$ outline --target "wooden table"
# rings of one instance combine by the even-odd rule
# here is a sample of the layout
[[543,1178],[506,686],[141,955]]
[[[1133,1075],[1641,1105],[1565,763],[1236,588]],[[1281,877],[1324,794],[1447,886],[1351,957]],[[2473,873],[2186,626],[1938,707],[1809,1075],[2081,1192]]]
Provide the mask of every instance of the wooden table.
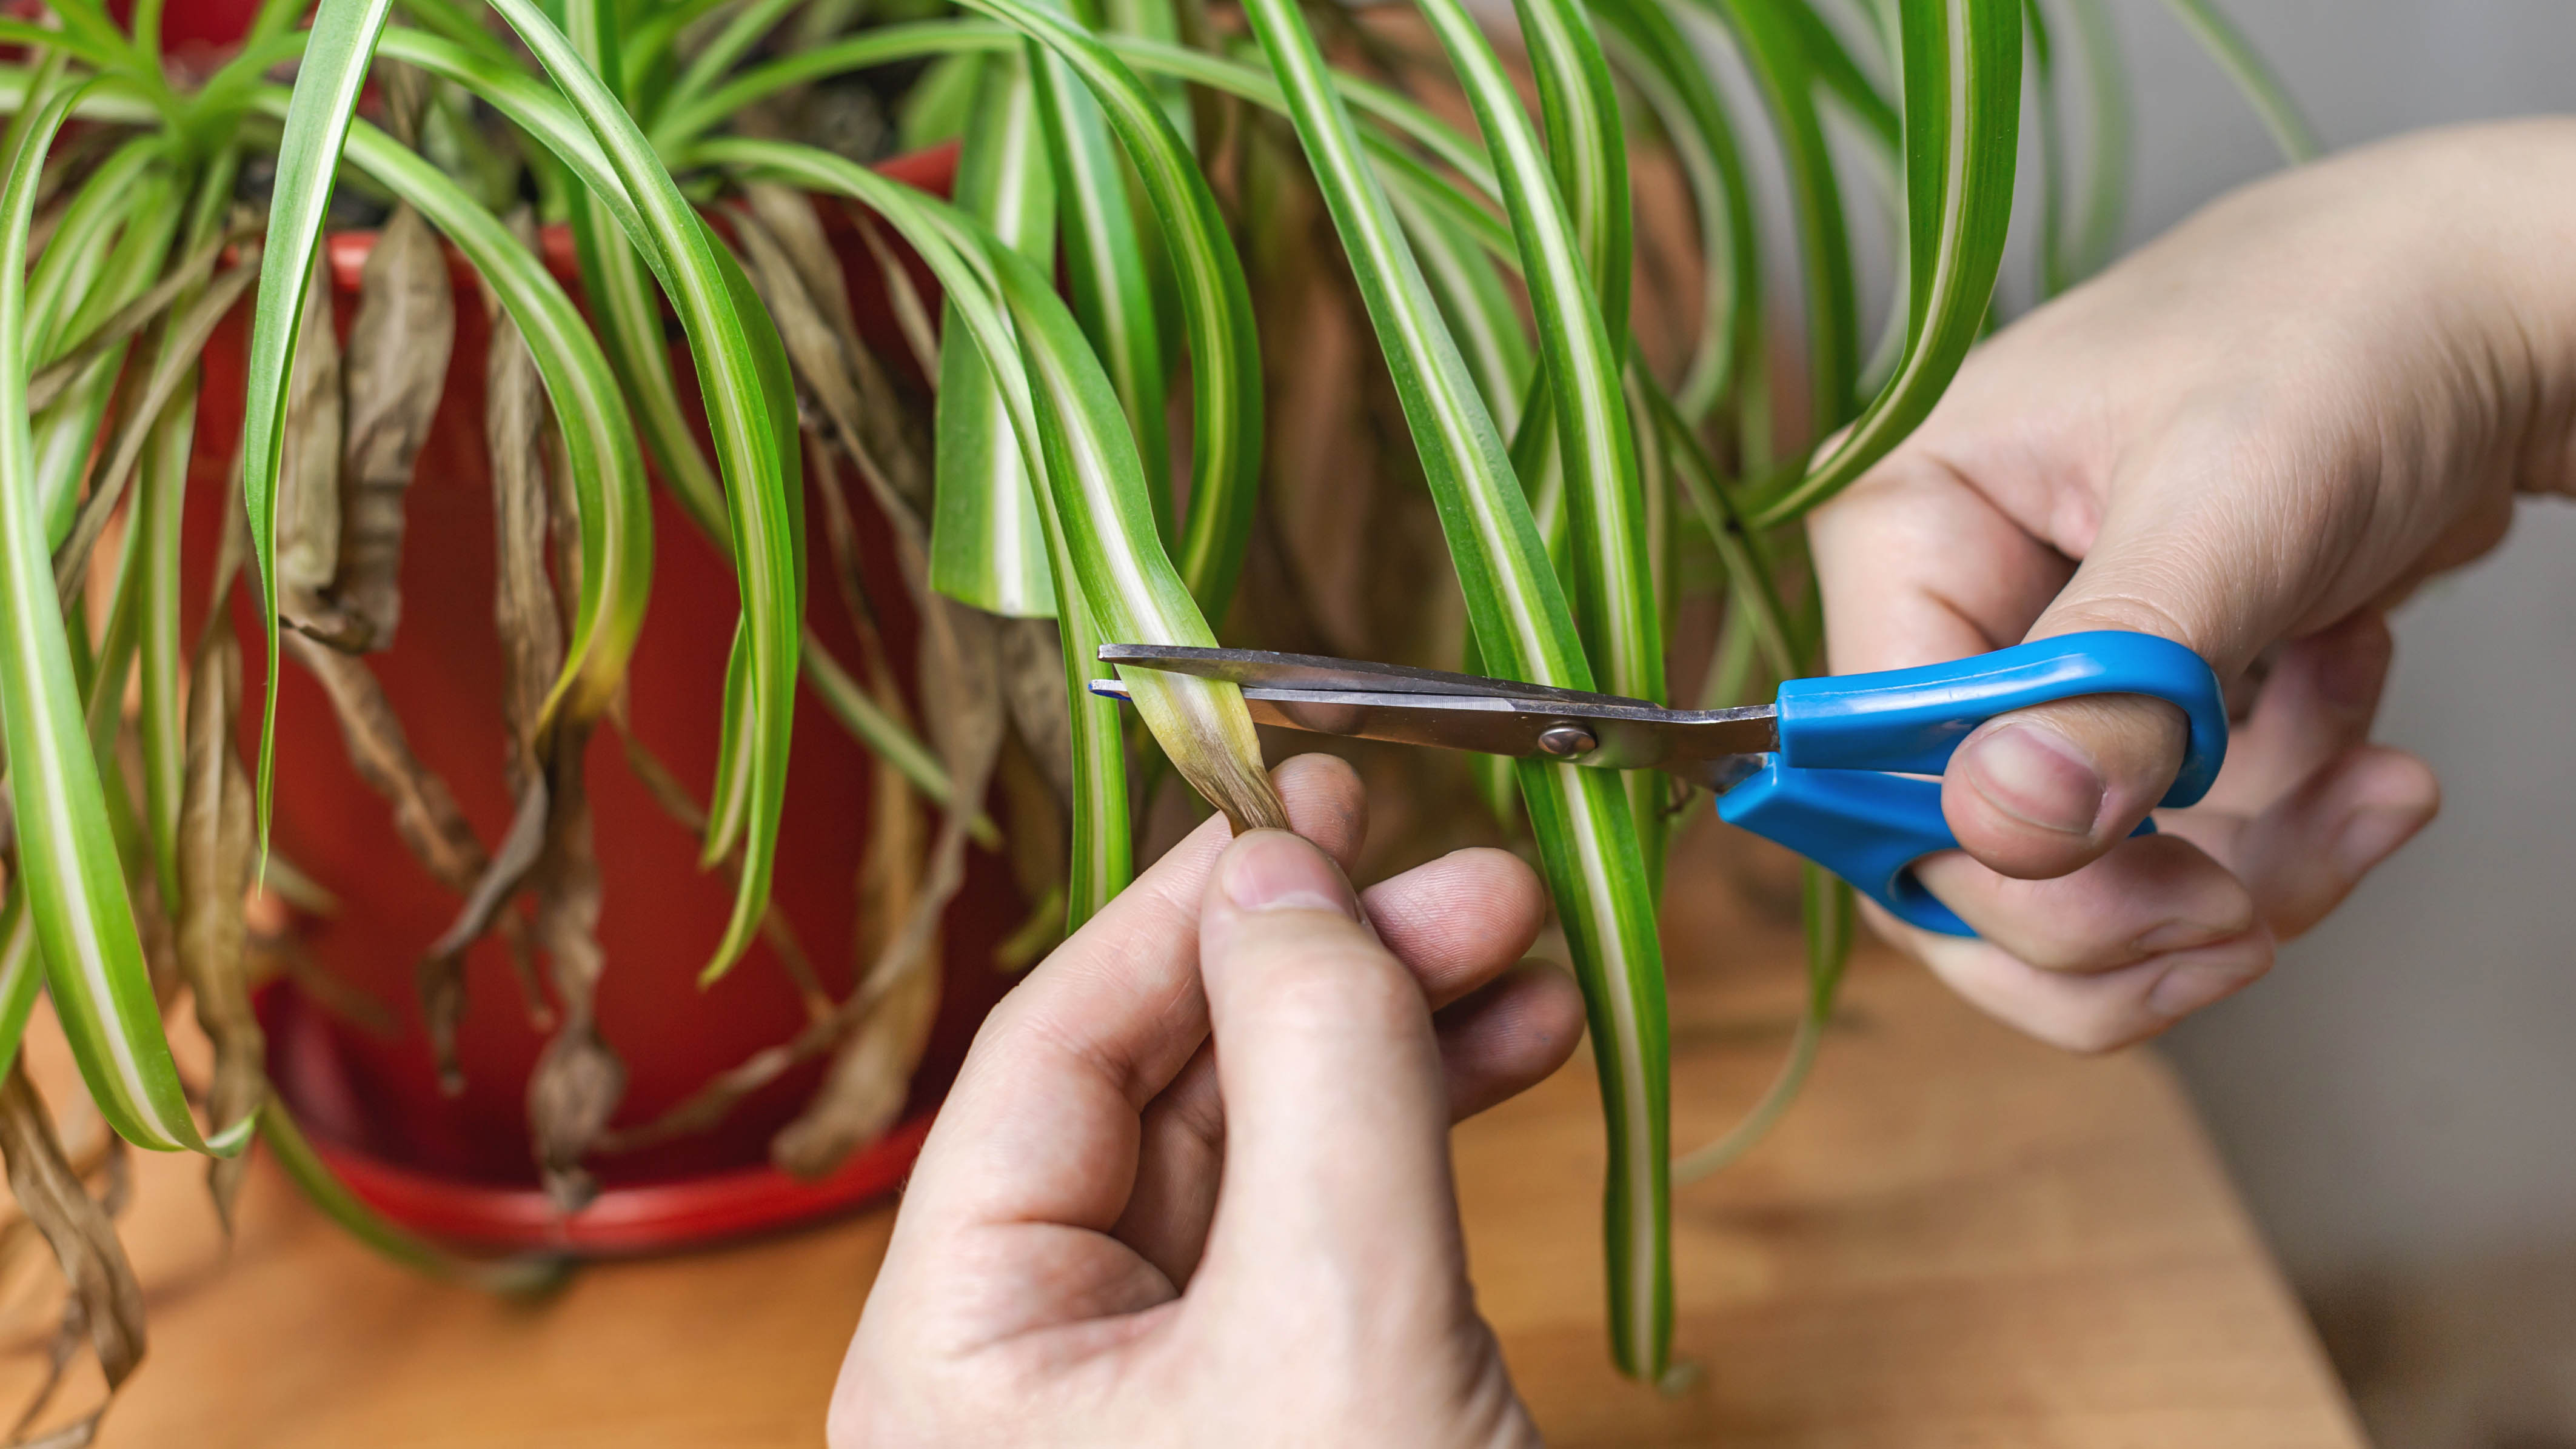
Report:
[[[2148,1052],[2078,1061],[1991,1027],[1907,965],[1864,954],[1807,1096],[1771,1139],[1723,1176],[1682,1190],[1676,1208],[1681,1352],[1701,1373],[1669,1398],[1619,1381],[1605,1358],[1597,1232],[1601,1143],[1587,1061],[1460,1131],[1456,1147],[1477,1284],[1526,1398],[1556,1445],[2357,1447],[2349,1409],[2167,1069]],[[891,1220],[884,1209],[814,1231],[683,1258],[596,1268],[543,1306],[506,1304],[426,1282],[372,1258],[307,1211],[271,1171],[255,1172],[228,1259],[189,1161],[145,1155],[127,1235],[151,1301],[151,1355],[108,1420],[101,1445],[237,1449],[529,1445],[626,1448],[819,1445],[824,1400]],[[1775,1070],[1797,997],[1792,938],[1724,890],[1677,892],[1673,912],[1677,1135],[1687,1144],[1722,1131]],[[0,1404],[14,1406],[37,1377],[51,1309],[19,1282],[0,1326]],[[65,1391],[71,1403],[96,1393],[94,1368]]]

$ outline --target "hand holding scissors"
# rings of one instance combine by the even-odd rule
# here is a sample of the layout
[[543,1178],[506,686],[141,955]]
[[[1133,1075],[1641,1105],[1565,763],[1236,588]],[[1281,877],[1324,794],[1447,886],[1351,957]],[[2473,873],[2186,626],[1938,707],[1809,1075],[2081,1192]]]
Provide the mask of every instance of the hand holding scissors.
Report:
[[[2225,758],[2228,722],[2219,682],[2205,661],[2182,645],[2144,633],[2098,631],[2050,638],[1942,664],[1870,674],[1787,681],[1773,704],[1712,711],[1677,710],[1613,696],[1373,663],[1260,651],[1124,644],[1103,646],[1103,662],[1226,680],[1241,686],[1257,722],[1307,731],[1618,769],[1656,768],[1713,790],[1721,818],[1817,861],[1908,924],[1946,935],[1973,935],[1968,925],[1923,887],[1911,868],[1923,857],[1959,846],[1942,812],[1939,775],[1963,738],[1995,715],[2063,699],[2104,694],[2148,695],[2177,707],[2189,725],[2186,759],[2160,804],[2187,807],[2207,792]],[[1101,679],[1094,692],[1123,698],[1123,684]]]

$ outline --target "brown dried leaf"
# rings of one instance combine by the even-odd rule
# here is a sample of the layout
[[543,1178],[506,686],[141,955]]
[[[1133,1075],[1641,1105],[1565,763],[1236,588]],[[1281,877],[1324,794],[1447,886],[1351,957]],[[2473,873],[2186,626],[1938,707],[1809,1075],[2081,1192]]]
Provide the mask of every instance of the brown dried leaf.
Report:
[[429,951],[422,971],[450,977],[461,969],[462,955],[493,923],[546,848],[549,777],[546,742],[537,739],[538,716],[565,656],[562,614],[547,567],[552,508],[545,464],[548,416],[542,384],[531,355],[509,319],[494,309],[486,365],[486,432],[495,529],[495,623],[505,659],[502,700],[509,731],[508,777],[518,804],[500,849],[469,888],[459,914]]
[[402,725],[369,665],[307,639],[288,635],[285,646],[320,683],[337,716],[350,761],[363,780],[394,806],[394,824],[408,849],[445,886],[462,894],[472,888],[489,858],[443,780],[412,754]]
[[[810,492],[823,503],[826,536],[834,561],[833,576],[847,618],[860,643],[863,665],[872,685],[892,678],[873,601],[866,591],[859,562],[857,530],[830,446],[810,431],[805,434],[805,451]],[[892,704],[894,717],[910,725],[909,708],[897,697]]]
[[[1012,937],[1012,955],[1023,956],[1031,942],[1043,941],[1049,947],[1061,933],[1069,850],[1069,802],[1039,766],[1025,740],[1007,741],[995,770],[995,785],[1001,802],[1007,858],[1023,897],[1034,903],[1030,917]],[[1058,925],[1051,936],[1037,919],[1051,913]],[[1019,959],[1021,965],[1032,964],[1042,950]]]
[[805,284],[797,253],[821,243],[820,228],[809,208],[802,213],[811,232],[795,242],[781,237],[761,220],[737,211],[733,217],[748,275],[778,325],[798,382],[830,424],[833,437],[851,458],[893,527],[910,575],[916,551],[926,572],[928,531],[922,510],[928,505],[932,476],[916,419],[901,404],[880,363],[846,322],[846,299],[840,317],[818,304]]
[[884,992],[837,1053],[824,1081],[804,1110],[772,1139],[772,1163],[791,1175],[811,1179],[827,1175],[858,1149],[876,1141],[898,1123],[936,1015],[942,981],[935,948]]
[[[178,843],[181,901],[177,935],[179,965],[194,995],[196,1015],[214,1047],[215,1064],[207,1102],[214,1123],[226,1127],[257,1107],[266,1094],[264,1036],[250,1004],[244,906],[253,868],[252,788],[232,743],[232,722],[238,715],[242,676],[238,643],[231,631],[216,629],[205,634],[192,669]],[[249,1160],[247,1154],[210,1163],[209,1186],[226,1232],[232,1229],[232,1207]]]
[[[760,217],[738,211],[733,216],[747,271],[782,334],[802,392],[858,468],[892,527],[899,559],[921,618],[923,719],[957,789],[906,910],[878,915],[871,962],[848,999],[789,1043],[757,1052],[651,1123],[604,1137],[603,1149],[628,1150],[712,1125],[740,1101],[796,1065],[837,1047],[841,1052],[824,1090],[773,1143],[773,1158],[794,1171],[819,1174],[883,1129],[882,1117],[901,1108],[900,1091],[918,1060],[923,1026],[938,1000],[938,921],[964,879],[964,848],[986,792],[1003,737],[1005,720],[996,620],[939,596],[927,586],[927,530],[915,499],[926,495],[929,472],[893,390],[873,355],[810,295],[796,253],[811,242],[784,242]],[[794,231],[800,226],[793,211],[773,206],[770,215]],[[889,1014],[872,1035],[863,1029],[882,1009]],[[881,779],[879,796],[897,792]]]
[[341,637],[345,629],[323,596],[336,575],[340,532],[339,468],[342,438],[341,356],[332,316],[332,288],[326,256],[317,253],[300,323],[289,393],[276,499],[274,556],[282,615],[298,629],[313,629],[326,638]]
[[581,1162],[599,1139],[622,1097],[627,1077],[623,1063],[598,1034],[594,997],[605,963],[596,935],[602,895],[583,771],[588,725],[568,723],[559,732],[545,849],[531,881],[536,899],[536,937],[548,960],[549,977],[563,1021],[544,1049],[529,1078],[528,1109],[535,1155],[546,1188],[560,1211],[575,1212],[593,1197],[597,1186]]
[[[393,806],[393,823],[406,846],[437,880],[461,895],[472,891],[491,862],[442,779],[413,756],[399,721],[367,662],[291,631],[283,637],[286,647],[322,685],[338,719],[349,758],[362,779]],[[454,1032],[464,1004],[460,956],[452,969],[432,970],[425,961],[418,978],[423,1010],[443,1079],[456,1091]],[[502,916],[499,924],[521,977],[532,1018],[542,1020],[543,1003],[526,958],[525,931],[515,917]]]
[[366,262],[344,364],[347,433],[341,462],[338,561],[331,595],[348,620],[348,647],[378,651],[392,646],[401,615],[400,574],[407,492],[419,450],[432,425],[441,399],[454,333],[454,303],[442,242],[415,210],[403,204],[386,221]]
[[822,308],[828,321],[844,335],[855,336],[857,329],[838,255],[825,233],[811,197],[803,191],[772,183],[751,182],[743,188],[743,197],[751,213],[787,255],[802,286],[812,301]]
[[85,1336],[98,1355],[109,1398],[85,1417],[34,1442],[63,1449],[89,1444],[113,1397],[141,1359],[146,1348],[143,1296],[107,1213],[92,1197],[65,1155],[47,1108],[18,1060],[0,1081],[0,1154],[5,1154],[8,1183],[19,1205],[52,1248],[69,1289],[54,1374],[12,1431],[13,1440],[24,1433],[57,1388],[69,1348]]
[[[535,899],[534,933],[562,1019],[531,1072],[527,1100],[534,1155],[544,1184],[558,1211],[576,1212],[596,1194],[596,1182],[582,1165],[624,1096],[626,1070],[598,1032],[594,998],[605,960],[595,934],[603,900],[586,791],[587,722],[564,720],[540,734],[542,708],[565,657],[564,613],[548,568],[549,542],[576,533],[569,497],[549,487],[546,465],[547,404],[533,360],[515,328],[495,311],[486,387],[496,545],[495,623],[507,659],[504,698],[520,804],[509,838],[443,945],[458,951],[482,928],[473,913],[495,911],[524,878]],[[524,211],[512,221],[525,235],[533,224]]]
[[926,1042],[940,988],[939,922],[964,879],[964,852],[971,826],[987,792],[1005,731],[995,620],[963,606],[938,607],[923,609],[923,715],[956,790],[923,872],[918,866],[918,828],[904,823],[913,810],[908,787],[892,768],[881,764],[876,778],[881,820],[862,878],[863,959],[871,961],[841,1015],[846,1033],[822,1090],[773,1142],[772,1158],[784,1170],[809,1177],[823,1174],[895,1123]]
[[[839,1049],[823,1084],[799,1115],[775,1136],[770,1153],[774,1163],[789,1174],[812,1178],[826,1173],[857,1147],[878,1137],[897,1121],[936,1012],[941,982],[934,936],[931,946],[909,959]],[[880,760],[874,771],[870,841],[859,872],[853,958],[877,961],[895,944],[922,893],[928,831],[924,813],[902,773]]]
[[1001,687],[1011,722],[1030,756],[1062,803],[1072,800],[1071,723],[1065,708],[1066,688],[1061,644],[1056,625],[1051,619],[1002,619],[997,625]]
[[420,69],[401,62],[380,58],[374,62],[373,76],[384,102],[387,130],[406,147],[419,146],[421,125],[431,97],[430,77]]
[[844,213],[858,230],[878,268],[892,312],[921,375],[935,387],[939,374],[937,328],[912,276],[892,249],[870,211],[855,204],[845,204]]
[[[909,983],[914,972],[937,973],[936,938],[940,917],[964,879],[964,848],[994,765],[1002,733],[990,629],[976,631],[981,647],[966,651],[955,672],[936,676],[946,684],[925,701],[934,739],[959,790],[930,852],[930,865],[908,912],[847,999],[785,1044],[763,1049],[714,1078],[652,1122],[600,1136],[599,1151],[631,1151],[699,1131],[721,1122],[734,1105],[795,1067],[841,1045],[882,1003]],[[668,774],[630,739],[629,758],[652,789],[653,772]],[[818,1147],[825,1139],[822,1125],[812,1127]],[[677,804],[693,807],[682,790]],[[967,609],[968,617],[981,621],[986,617]]]

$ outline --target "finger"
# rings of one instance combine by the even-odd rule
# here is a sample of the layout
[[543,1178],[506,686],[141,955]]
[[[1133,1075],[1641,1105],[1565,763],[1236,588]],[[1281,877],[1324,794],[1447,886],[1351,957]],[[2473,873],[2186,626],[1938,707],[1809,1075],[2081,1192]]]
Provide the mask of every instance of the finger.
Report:
[[[1526,953],[1544,923],[1547,906],[1544,890],[1527,864],[1506,851],[1464,849],[1394,877],[1362,893],[1367,918],[1382,941],[1411,970],[1431,1006],[1441,1007],[1493,982]],[[1132,1193],[1112,1232],[1177,1283],[1185,1283],[1199,1261],[1216,1199],[1225,1128],[1211,1053],[1202,1049],[1146,1109]],[[1478,1065],[1479,1083],[1495,1074]]]
[[1203,913],[1201,955],[1226,1118],[1223,1193],[1195,1293],[1212,1278],[1260,1305],[1266,1322],[1319,1313],[1318,1328],[1343,1328],[1364,1294],[1375,1312],[1428,1308],[1446,1317],[1452,1292],[1423,1292],[1419,1285],[1452,1282],[1464,1267],[1446,1145],[1447,1098],[1428,1005],[1412,975],[1358,922],[1356,898],[1330,861],[1291,835],[1255,830],[1233,843],[1210,884]]
[[[1185,838],[1035,969],[995,1010],[982,1028],[937,1119],[908,1188],[914,1220],[950,1223],[1042,1221],[1105,1229],[1127,1199],[1137,1153],[1139,1112],[1184,1065],[1206,1035],[1206,1008],[1198,968],[1198,917],[1207,882],[1228,841],[1225,821],[1217,816]],[[1354,855],[1365,832],[1365,806],[1358,779],[1345,762],[1311,754],[1290,760],[1273,773],[1292,822],[1340,860]]]
[[[1112,1233],[1176,1285],[1187,1285],[1201,1260],[1220,1190],[1226,1121],[1215,1077],[1215,1053],[1204,1048],[1147,1111],[1134,1191]],[[1582,1039],[1584,1020],[1580,991],[1562,970],[1545,962],[1525,962],[1434,1015],[1450,1122],[1460,1121],[1523,1092],[1561,1067]]]
[[2390,747],[2359,744],[2310,774],[2309,779],[2251,819],[2201,811],[2177,812],[2170,827],[2228,863],[2246,881],[2264,922],[2277,938],[2286,940],[2305,932],[2343,901],[2366,874],[2392,855],[2436,816],[2440,806],[2440,786],[2430,767],[2418,757]]
[[2367,738],[2389,671],[2394,645],[2382,614],[2365,610],[2327,630],[2286,646],[2275,660],[2248,720],[2232,734],[2227,765],[2204,803],[2216,809],[2251,817],[2299,787],[2321,768]]
[[1443,1006],[1486,984],[1526,954],[1546,922],[1548,898],[1535,872],[1517,856],[1496,848],[1463,849],[1387,880],[1361,893],[1366,915],[1384,944],[1411,970],[1434,1007]]
[[1450,1120],[1454,1123],[1506,1101],[1550,1076],[1570,1058],[1585,1029],[1584,1007],[1578,986],[1564,970],[1548,962],[1528,961],[1435,1015]]
[[2092,974],[2054,972],[2030,965],[1983,940],[1933,935],[1899,923],[1866,900],[1863,909],[1880,935],[1900,942],[1963,998],[1995,1018],[2031,1036],[2074,1052],[2105,1052],[2154,1036],[2187,1014],[2251,984],[2271,967],[2275,941],[2261,926],[2207,947],[2161,954],[2127,966]]
[[2064,700],[2002,715],[1973,730],[1954,755],[1944,776],[1942,798],[1945,817],[1963,849],[1995,873],[2024,880],[2063,876],[2097,861],[2130,834],[2170,787],[2181,763],[2186,736],[2181,712],[2158,699],[2121,695]]
[[1130,1195],[1110,1232],[1177,1286],[1186,1287],[1199,1264],[1217,1202],[1225,1142],[1225,1116],[1217,1088],[1214,1051],[1204,1042],[1169,1087],[1146,1107],[1141,1123],[1139,1147]]
[[1961,853],[1946,852],[1917,863],[1917,878],[1986,942],[2030,966],[2056,972],[2100,972],[2126,966],[2165,952],[2210,946],[2247,931],[2257,919],[2254,895],[2226,867],[2186,839],[2160,834],[2127,839],[2102,858],[2057,879],[2027,880],[2002,875]]
[[[2212,486],[2212,461],[2235,457],[2226,441],[2185,428],[2122,461],[2121,469],[2157,485],[2111,486],[2109,507],[2096,528],[2060,526],[2061,546],[2083,559],[2066,586],[2027,632],[2034,639],[2107,628],[2157,635],[2191,647],[2228,680],[2293,623],[2292,614],[2311,593],[2300,549],[2249,550],[2242,546],[2249,497],[2269,497],[2261,477],[2240,488]],[[1971,735],[1953,758],[1944,789],[1945,810],[1964,848],[2002,874],[2033,878],[2062,875],[2100,857],[2137,825],[2171,785],[2187,739],[2180,711],[2144,696],[2099,696],[2000,716]],[[2274,519],[2282,538],[2298,537],[2302,519]]]
[[2073,565],[2019,526],[1957,471],[1917,449],[1892,459],[1808,518],[1808,533],[1824,601],[1831,664],[1837,673],[1866,672],[1943,662],[2017,642],[2067,580]]
[[[1836,672],[1874,671],[1946,661],[2021,642],[2068,579],[2071,565],[1929,452],[1916,449],[1881,469],[1818,514],[1811,526]],[[2183,735],[2179,713],[2152,701],[2114,697],[2069,701],[2000,717],[1971,734],[1953,758],[1944,787],[1944,812],[1963,848],[1994,871],[2021,877],[2060,875],[2098,857],[2129,832],[2168,787],[2180,760]],[[2130,624],[2081,624],[2073,627],[2136,627]]]

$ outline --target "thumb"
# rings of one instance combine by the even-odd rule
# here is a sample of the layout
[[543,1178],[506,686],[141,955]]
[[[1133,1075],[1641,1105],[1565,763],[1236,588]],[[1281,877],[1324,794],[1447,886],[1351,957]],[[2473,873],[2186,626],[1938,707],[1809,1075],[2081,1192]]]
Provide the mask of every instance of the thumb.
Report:
[[[2187,746],[2187,724],[2179,708],[2141,695],[2101,695],[2061,701],[1995,717],[1964,740],[1945,775],[1942,805],[1952,829],[1970,855],[2002,875],[2024,878],[2059,877],[2095,860],[2133,831],[2171,786]],[[2226,677],[2243,663],[2244,641],[2261,633],[2241,598],[2241,581],[2195,566],[2187,532],[2160,525],[2118,535],[2108,524],[2083,565],[2024,637],[2038,639],[2094,630],[2122,630],[2157,635],[2191,647]]]
[[1437,1043],[1421,986],[1360,921],[1357,901],[1338,868],[1304,839],[1263,829],[1236,838],[1213,873],[1201,917],[1201,959],[1225,1119],[1225,1153],[1220,1201],[1200,1279],[1240,1290],[1270,1313],[1316,1310],[1340,1316],[1361,1308],[1342,1295],[1363,1292],[1382,1309],[1429,1308],[1447,1295],[1420,1291],[1426,1271],[1454,1281],[1464,1269],[1448,1160],[1446,1098]]

